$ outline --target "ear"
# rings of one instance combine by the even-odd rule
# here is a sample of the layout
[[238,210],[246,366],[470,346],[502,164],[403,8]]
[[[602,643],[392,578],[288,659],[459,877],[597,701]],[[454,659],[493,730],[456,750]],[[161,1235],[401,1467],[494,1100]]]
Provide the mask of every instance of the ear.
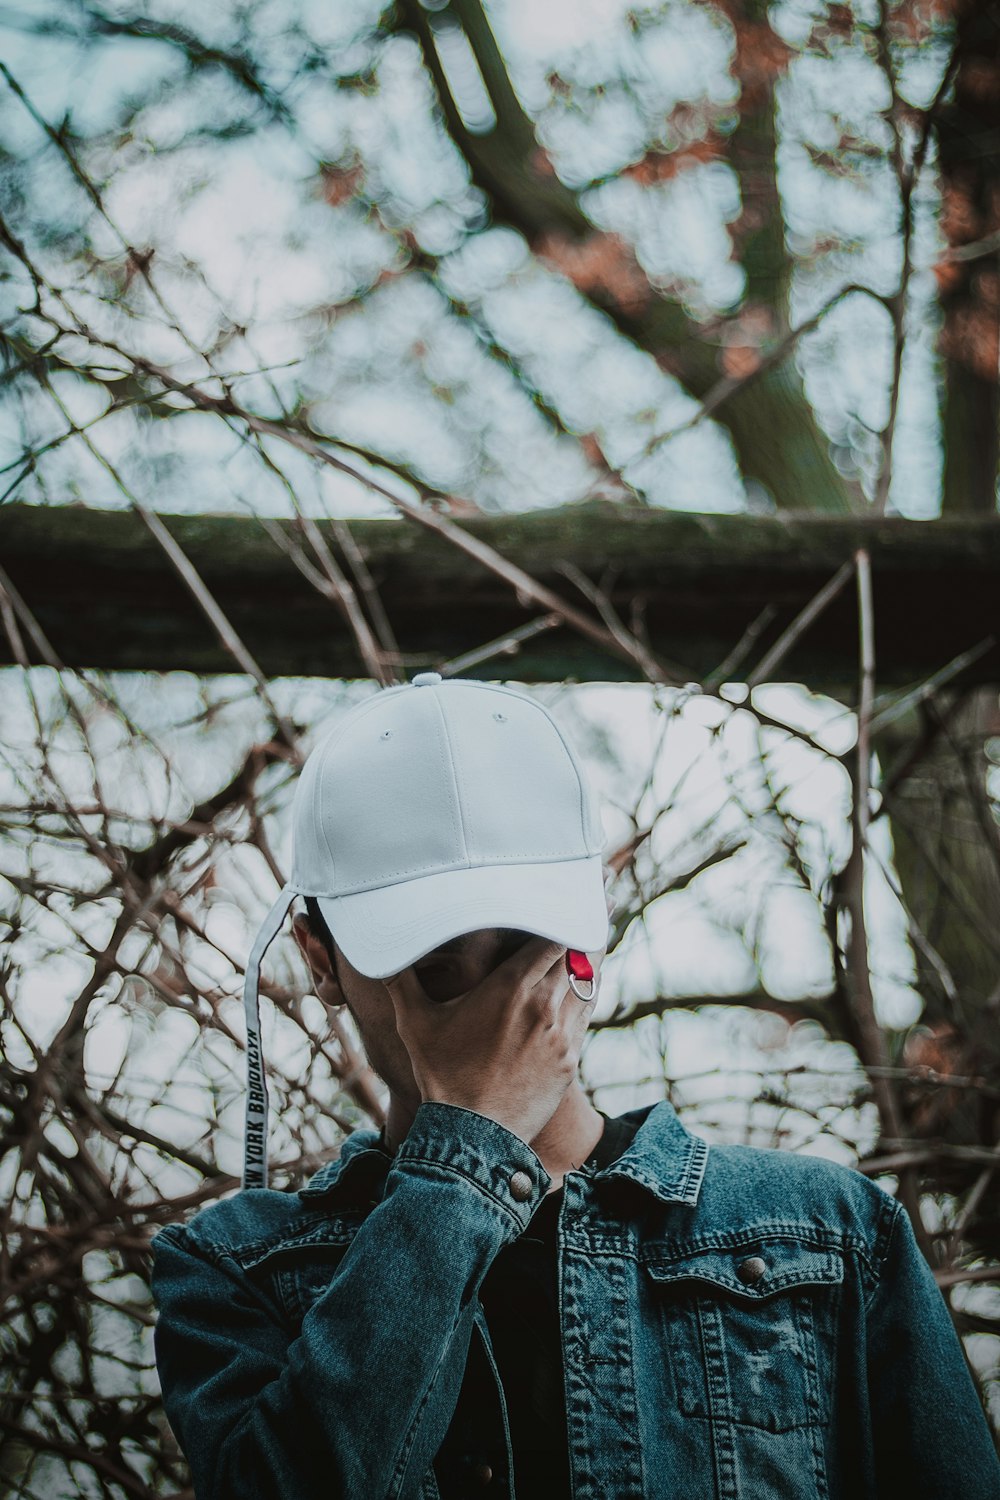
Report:
[[328,1004],[337,1005],[345,1003],[339,983],[331,965],[330,956],[325,944],[312,930],[305,916],[298,914],[293,917],[292,928],[296,943],[305,958],[312,976],[317,997]]

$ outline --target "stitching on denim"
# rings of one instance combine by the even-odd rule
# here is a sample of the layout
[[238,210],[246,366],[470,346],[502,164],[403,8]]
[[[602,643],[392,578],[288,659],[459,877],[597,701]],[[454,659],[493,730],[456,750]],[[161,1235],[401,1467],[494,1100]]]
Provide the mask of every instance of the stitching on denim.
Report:
[[809,1341],[803,1346],[806,1356],[806,1372],[810,1404],[817,1418],[807,1430],[812,1451],[817,1500],[829,1500],[830,1495],[824,1437],[833,1420],[830,1393],[824,1390],[821,1378],[821,1342],[817,1328],[815,1307],[804,1305],[796,1311],[804,1322],[808,1318],[809,1330]]
[[[666,1145],[656,1153],[660,1158],[668,1156],[673,1149],[686,1154],[678,1167],[679,1174],[672,1183],[664,1181],[658,1176],[635,1167],[631,1158],[635,1149],[635,1137],[618,1160],[597,1172],[584,1173],[602,1186],[609,1181],[629,1181],[651,1193],[661,1201],[687,1202],[690,1207],[693,1200],[688,1196],[691,1180],[699,1171],[703,1177],[709,1153],[709,1143],[686,1129],[675,1115],[664,1122],[667,1133]],[[646,1125],[646,1118],[640,1122],[639,1131]]]
[[518,1216],[492,1189],[485,1185],[477,1178],[449,1163],[416,1154],[406,1154],[405,1161],[438,1168],[449,1176],[467,1181],[479,1189],[485,1197],[504,1210],[505,1214],[516,1224],[520,1231],[524,1226]]
[[253,1256],[258,1252],[266,1253],[270,1249],[281,1246],[296,1247],[303,1236],[323,1224],[331,1222],[329,1214],[315,1216],[293,1232],[289,1231],[287,1223],[282,1230],[248,1243],[242,1239],[234,1243],[204,1237],[195,1226],[177,1224],[166,1226],[161,1233],[169,1229],[184,1237],[182,1248],[209,1255],[214,1259],[225,1258],[230,1259],[244,1271],[237,1255]]
[[422,1500],[442,1500],[441,1493],[433,1467],[429,1467],[422,1479],[422,1486],[421,1490]]
[[[584,1251],[591,1257],[626,1257],[644,1269],[659,1259],[655,1245],[647,1241],[640,1241],[638,1248],[633,1248],[625,1239],[585,1232],[574,1234],[574,1248]],[[826,1238],[814,1232],[800,1240],[816,1249],[831,1251],[844,1257],[845,1263],[849,1256],[855,1256],[870,1272],[871,1264],[867,1244],[848,1231],[829,1230]],[[670,1242],[670,1260],[677,1260],[706,1249],[734,1250],[759,1244],[767,1232],[763,1225],[756,1231],[747,1231],[732,1235],[736,1243],[721,1243],[702,1240],[677,1240]],[[786,1226],[780,1233],[784,1240],[799,1240]]]
[[759,1303],[784,1290],[809,1285],[838,1286],[842,1284],[842,1277],[832,1277],[811,1271],[786,1273],[783,1277],[768,1278],[768,1288],[758,1291],[721,1275],[712,1276],[703,1272],[664,1278],[651,1277],[657,1285],[672,1284],[682,1281],[692,1281],[720,1289],[745,1299],[751,1304]]
[[164,1227],[155,1238],[154,1245],[164,1235],[168,1235],[168,1242],[180,1253],[193,1256],[215,1266],[219,1266],[229,1254],[229,1250],[220,1244],[210,1241],[203,1240],[191,1233],[188,1226],[181,1224],[173,1224]]
[[659,1241],[647,1239],[640,1244],[639,1259],[646,1264],[657,1256],[661,1262],[680,1259],[709,1250],[732,1250],[765,1242],[806,1246],[819,1250],[866,1249],[866,1242],[851,1230],[802,1224],[792,1221],[770,1220],[747,1226],[738,1230],[714,1231]]
[[[701,1170],[702,1175],[707,1164],[709,1145],[704,1139],[697,1137],[690,1137],[693,1144],[684,1175],[680,1185],[682,1200],[687,1200],[689,1188],[697,1171]],[[695,1196],[698,1196],[696,1187]]]
[[[884,1238],[885,1248],[877,1266],[869,1266],[875,1283],[865,1302],[864,1306],[866,1316],[870,1313],[873,1302],[882,1285],[885,1270],[893,1244],[897,1227],[905,1211],[899,1201],[884,1194],[887,1202],[882,1207],[877,1233],[876,1244]],[[887,1231],[884,1227],[884,1220],[889,1217]]]
[[441,1356],[426,1390],[414,1414],[409,1431],[404,1438],[400,1448],[389,1491],[389,1500],[398,1500],[401,1490],[410,1454],[414,1445],[423,1412],[437,1384],[443,1366],[464,1311],[464,1306],[453,1321],[451,1329],[443,1345]]
[[[521,1170],[534,1176],[545,1171],[540,1159],[530,1146],[505,1126],[464,1106],[438,1101],[425,1101],[419,1108],[433,1111],[446,1110],[446,1127],[449,1132],[454,1132],[454,1123],[447,1123],[447,1116],[456,1111],[467,1117],[467,1128],[477,1135],[463,1135],[462,1142],[471,1149],[502,1148],[510,1158],[513,1170]],[[412,1130],[400,1147],[393,1164],[397,1165],[402,1161],[431,1161],[435,1164],[449,1167],[453,1164],[448,1156],[437,1159],[428,1157],[425,1153],[433,1145],[439,1148],[443,1145],[450,1152],[454,1147],[454,1136],[450,1133],[445,1143],[438,1140],[428,1143],[424,1138],[429,1127],[425,1126],[418,1134]],[[497,1132],[502,1133],[498,1143]]]
[[[248,1275],[266,1268],[279,1258],[313,1250],[328,1249],[345,1249],[349,1247],[361,1226],[360,1221],[357,1225],[346,1226],[335,1234],[306,1236],[279,1242],[264,1249],[254,1256],[248,1254],[245,1260],[236,1260]],[[230,1255],[237,1259],[231,1250]]]

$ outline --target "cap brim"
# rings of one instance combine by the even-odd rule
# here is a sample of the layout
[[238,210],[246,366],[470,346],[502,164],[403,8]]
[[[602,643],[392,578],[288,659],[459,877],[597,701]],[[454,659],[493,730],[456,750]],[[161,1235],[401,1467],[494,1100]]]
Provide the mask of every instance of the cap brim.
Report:
[[339,949],[358,972],[372,978],[384,978],[405,968],[441,944],[464,933],[497,927],[529,932],[586,953],[605,950],[610,932],[601,855],[571,861],[456,869],[345,896],[317,898],[319,907]]

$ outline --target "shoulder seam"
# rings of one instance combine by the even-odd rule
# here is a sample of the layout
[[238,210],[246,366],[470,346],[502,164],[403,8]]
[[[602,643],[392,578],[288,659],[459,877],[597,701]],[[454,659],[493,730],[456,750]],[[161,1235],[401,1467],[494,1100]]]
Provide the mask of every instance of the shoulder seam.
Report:
[[[881,1207],[880,1218],[877,1226],[875,1244],[873,1248],[873,1287],[865,1303],[865,1311],[867,1315],[875,1298],[883,1283],[884,1272],[889,1256],[898,1223],[905,1212],[899,1200],[885,1194],[885,1203]],[[882,1247],[879,1254],[880,1243]]]

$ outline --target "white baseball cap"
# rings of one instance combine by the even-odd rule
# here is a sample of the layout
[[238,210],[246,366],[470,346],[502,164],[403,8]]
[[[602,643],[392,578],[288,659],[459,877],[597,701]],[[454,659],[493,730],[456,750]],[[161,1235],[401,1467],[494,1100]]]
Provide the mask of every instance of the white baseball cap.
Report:
[[408,684],[380,690],[345,714],[306,759],[294,797],[292,873],[258,934],[248,962],[244,994],[248,1074],[244,1187],[266,1187],[267,1092],[261,1058],[257,993],[261,960],[295,896],[313,896],[338,947],[358,972],[379,979],[398,972],[443,943],[464,933],[496,927],[526,931],[588,954],[605,950],[610,932],[602,855],[604,837],[598,804],[576,751],[545,706],[523,692],[470,679],[443,679],[437,672],[421,672]]

